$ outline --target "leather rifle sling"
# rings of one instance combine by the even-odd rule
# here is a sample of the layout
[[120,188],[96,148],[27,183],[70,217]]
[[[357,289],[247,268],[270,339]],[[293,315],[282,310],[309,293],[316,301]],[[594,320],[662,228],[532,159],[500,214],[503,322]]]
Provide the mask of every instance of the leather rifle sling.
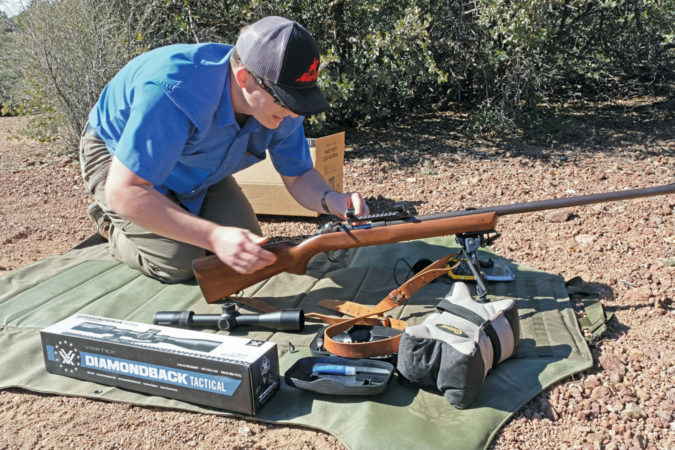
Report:
[[[258,299],[247,297],[228,297],[229,300],[255,309],[264,313],[280,311],[281,309],[266,302]],[[320,304],[328,309],[353,316],[356,314],[351,314],[347,311],[339,309],[339,304],[348,304],[352,307],[357,306],[364,308],[364,313],[371,308],[356,303],[337,300],[322,300]],[[327,315],[319,313],[306,313],[304,317],[316,318],[328,324],[334,324],[344,322],[344,318]],[[359,323],[366,325],[382,325],[379,319],[373,318],[366,318]]]
[[[355,306],[363,308],[362,313],[365,313],[371,309],[369,307],[351,302],[347,302],[338,300],[322,300],[319,304],[327,309],[353,316],[358,314],[348,312]],[[280,311],[281,309],[266,302],[258,299],[247,297],[234,297],[228,297],[229,300],[255,309],[264,313]],[[314,318],[328,324],[335,324],[343,322],[348,319],[319,313],[306,313],[304,318]],[[366,317],[357,324],[376,326],[382,326],[382,322],[376,318],[372,318]],[[340,308],[340,304],[349,304],[348,309]],[[392,323],[401,322],[391,318]],[[406,326],[405,322],[402,322],[404,327]],[[394,325],[385,325],[389,327]]]
[[448,264],[455,255],[446,255],[425,268],[398,288],[393,290],[372,309],[352,302],[339,302],[338,308],[355,305],[360,314],[352,319],[343,319],[339,322],[326,328],[324,332],[324,340],[323,345],[326,350],[335,355],[350,358],[367,358],[393,354],[397,353],[400,339],[400,335],[393,337],[376,341],[353,343],[344,343],[333,340],[332,338],[368,318],[376,315],[380,317],[378,325],[391,327],[402,330],[407,326],[406,322],[395,319],[385,318],[382,314],[405,304],[412,295],[424,286],[439,277],[448,273]]
[[[227,297],[232,301],[252,308],[265,313],[281,311],[281,309],[264,301],[249,297]],[[347,310],[339,309],[338,305],[348,303],[350,307],[357,306],[364,308],[364,313],[371,309],[366,306],[356,303],[339,300],[322,300],[319,304],[327,309],[343,313],[352,316],[357,314],[350,314]],[[319,313],[306,313],[305,318],[312,317],[330,325],[343,322],[348,319],[341,317],[337,317]],[[382,326],[382,321],[373,317],[367,317],[360,321],[358,325],[378,325]],[[398,321],[404,324],[402,329],[406,327],[406,323],[392,318],[392,325],[385,325],[397,328],[395,325]]]

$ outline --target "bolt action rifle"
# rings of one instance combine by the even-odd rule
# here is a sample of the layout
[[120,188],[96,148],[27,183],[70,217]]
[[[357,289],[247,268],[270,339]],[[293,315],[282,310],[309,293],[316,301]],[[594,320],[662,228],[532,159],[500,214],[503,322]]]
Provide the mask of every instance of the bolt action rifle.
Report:
[[[193,260],[193,270],[207,303],[213,303],[284,271],[294,274],[304,274],[310,258],[322,252],[391,243],[447,235],[457,235],[459,243],[467,242],[474,246],[470,249],[462,248],[464,253],[475,256],[476,243],[490,243],[495,239],[488,236],[494,232],[499,217],[538,211],[675,193],[675,183],[655,187],[520,203],[419,216],[415,216],[408,210],[401,208],[397,211],[357,218],[352,216],[345,222],[334,222],[326,226],[317,234],[297,243],[286,241],[268,244],[262,246],[277,256],[276,262],[252,273],[244,274],[238,273],[213,255]],[[486,289],[477,276],[479,292]]]

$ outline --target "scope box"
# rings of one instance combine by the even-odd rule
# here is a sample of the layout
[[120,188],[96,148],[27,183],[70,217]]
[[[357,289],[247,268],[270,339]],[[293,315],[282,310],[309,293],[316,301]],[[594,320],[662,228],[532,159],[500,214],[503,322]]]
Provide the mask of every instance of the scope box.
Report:
[[[248,199],[256,214],[316,217],[320,214],[308,209],[299,204],[286,189],[281,177],[272,164],[271,159],[268,157],[262,161],[232,175]],[[343,171],[345,147],[345,131],[335,134],[314,139],[307,139],[311,157],[316,170],[323,177],[330,188],[341,193],[343,189]]]
[[216,408],[254,415],[279,388],[279,369],[277,347],[275,343],[211,333],[77,314],[42,330],[41,336],[45,365],[48,372],[140,392],[167,397]]

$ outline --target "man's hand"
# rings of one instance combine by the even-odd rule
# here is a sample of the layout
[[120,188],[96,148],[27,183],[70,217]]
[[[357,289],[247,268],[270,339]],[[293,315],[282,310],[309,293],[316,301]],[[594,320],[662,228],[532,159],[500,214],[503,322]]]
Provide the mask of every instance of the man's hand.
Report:
[[219,259],[239,273],[245,274],[254,272],[262,268],[275,262],[277,258],[275,254],[261,247],[261,245],[267,242],[269,238],[259,236],[247,230],[233,227],[220,227],[213,231],[211,240],[213,251]]
[[353,209],[355,216],[359,217],[364,216],[369,214],[369,209],[365,201],[360,193],[356,192],[341,193],[334,191],[327,193],[325,200],[327,205],[332,213],[342,218],[346,218],[346,213],[348,209]]

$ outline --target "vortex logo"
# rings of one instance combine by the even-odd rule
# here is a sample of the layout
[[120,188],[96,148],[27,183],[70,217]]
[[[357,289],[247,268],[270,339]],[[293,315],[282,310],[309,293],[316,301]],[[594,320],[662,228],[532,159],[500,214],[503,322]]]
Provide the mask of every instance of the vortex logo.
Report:
[[54,349],[55,358],[60,367],[63,371],[71,374],[77,371],[80,364],[80,355],[78,350],[69,342],[64,340],[58,342]]

